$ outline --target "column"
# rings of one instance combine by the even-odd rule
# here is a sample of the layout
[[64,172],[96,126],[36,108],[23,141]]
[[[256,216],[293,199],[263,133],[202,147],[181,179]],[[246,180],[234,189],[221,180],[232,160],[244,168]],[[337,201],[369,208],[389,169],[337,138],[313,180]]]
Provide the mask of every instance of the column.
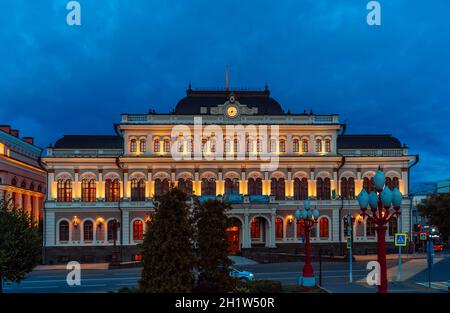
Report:
[[331,224],[332,230],[331,228],[332,233],[332,237],[331,238],[333,242],[338,242],[339,240],[339,231],[340,233],[339,224],[339,208],[334,208],[332,214],[332,219]]
[[103,180],[103,172],[102,170],[98,170],[98,180],[96,183],[96,196],[97,200],[104,200],[105,198],[105,183]]
[[249,213],[245,211],[244,216],[243,235],[242,249],[243,248],[251,248],[250,230],[249,217]]
[[145,155],[153,154],[154,151],[152,150],[154,149],[152,141],[153,141],[152,135],[150,134],[149,133],[146,137],[146,150]]
[[146,197],[149,198],[153,196],[154,194],[154,183],[152,177],[152,170],[150,169],[148,169],[147,174],[146,191]]
[[201,194],[201,184],[199,180],[199,174],[198,170],[196,170],[194,176],[194,186],[193,186],[195,193],[195,195],[200,196]]
[[53,200],[55,199],[53,190],[54,182],[54,172],[53,170],[49,170],[48,173],[48,178],[47,195],[47,199],[49,200]]
[[399,188],[400,192],[404,195],[409,195],[408,184],[407,168],[402,168],[401,171],[401,179],[399,182]]
[[276,246],[275,241],[275,209],[272,209],[271,215],[271,219],[269,227],[269,239],[267,243],[265,244],[268,244],[268,247],[273,248],[277,247]]
[[309,145],[308,150],[310,154],[315,154],[315,136],[314,134],[310,134]]
[[218,173],[218,178],[216,191],[216,195],[220,195],[218,194],[224,195],[225,192],[224,187],[223,174],[221,170]]
[[130,191],[128,177],[128,171],[124,171],[124,176],[123,187],[124,193],[123,191],[123,196],[124,200],[126,200],[130,198]]
[[170,176],[171,182],[175,187],[177,186],[176,175],[176,169],[172,168],[171,170],[171,174]]
[[268,171],[265,171],[264,173],[263,182],[262,180],[263,188],[263,195],[271,196],[270,195],[271,191],[270,188],[270,184],[269,175]]
[[339,179],[337,173],[337,169],[334,169],[333,176],[334,183],[333,181],[334,186],[332,186],[332,191],[334,188],[336,197],[340,194],[339,191]]
[[79,200],[81,198],[81,194],[79,178],[79,171],[80,170],[76,169],[74,174],[74,178],[73,191],[72,190],[73,197],[75,200]]
[[314,169],[311,169],[310,172],[310,177],[308,181],[308,192],[310,197],[314,197],[317,195],[316,192],[316,184],[314,172]]
[[32,198],[34,211],[34,215],[33,220],[36,222],[38,222],[40,217],[40,201],[38,196],[36,196]]
[[293,197],[294,193],[293,189],[293,185],[292,174],[291,169],[288,169],[286,185],[286,197]]
[[130,238],[129,211],[124,210],[123,212],[122,219],[121,228],[122,226],[123,241],[123,245],[129,245],[130,243]]
[[355,182],[355,196],[359,195],[360,191],[361,192],[363,185],[362,181],[361,168],[358,168]]
[[241,172],[241,180],[239,185],[240,193],[241,194],[248,194],[247,185],[246,177],[246,173],[245,169],[242,169]]

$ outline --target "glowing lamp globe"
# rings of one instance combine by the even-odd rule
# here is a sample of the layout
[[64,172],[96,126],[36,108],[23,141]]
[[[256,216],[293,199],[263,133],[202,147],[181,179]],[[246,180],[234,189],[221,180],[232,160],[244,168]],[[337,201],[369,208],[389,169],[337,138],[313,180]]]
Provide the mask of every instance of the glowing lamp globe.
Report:
[[398,188],[394,188],[393,192],[392,193],[392,203],[394,207],[395,208],[400,207],[402,201],[402,197],[403,197],[401,192],[400,192]]
[[319,211],[316,209],[314,209],[313,214],[314,218],[317,219],[318,219],[319,215]]
[[369,195],[369,205],[372,211],[376,211],[378,208],[378,197],[376,192],[375,191],[371,191]]
[[385,177],[384,173],[380,170],[378,170],[374,177],[374,183],[377,190],[382,190],[385,183]]
[[386,186],[381,193],[381,200],[384,206],[387,207],[391,206],[393,198],[393,194],[389,187],[387,186]]
[[308,199],[304,201],[304,208],[307,210],[309,210],[311,206],[310,202]]
[[305,208],[303,210],[302,208],[301,215],[302,218],[306,218],[307,216],[307,211]]
[[369,203],[369,196],[365,189],[362,189],[362,190],[358,196],[357,198],[359,205],[361,209],[361,210],[365,211],[366,210]]

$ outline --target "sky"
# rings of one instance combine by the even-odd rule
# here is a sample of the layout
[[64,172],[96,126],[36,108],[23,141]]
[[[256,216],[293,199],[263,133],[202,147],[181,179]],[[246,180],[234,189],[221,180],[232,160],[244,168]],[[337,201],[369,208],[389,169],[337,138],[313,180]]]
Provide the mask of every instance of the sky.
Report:
[[312,110],[318,114],[339,114],[342,122],[347,122],[347,134],[392,134],[409,147],[410,154],[420,154],[420,161],[411,171],[412,182],[450,179],[450,61],[450,25],[449,21],[450,0],[381,0],[381,26],[369,26],[366,21],[368,0],[321,1],[315,0],[79,0],[81,7],[81,26],[69,26],[66,22],[68,0],[0,0],[0,124],[8,124],[20,130],[20,136],[33,136],[40,147],[47,147],[65,134],[114,134],[113,123],[120,122],[120,113],[147,113],[151,107],[160,113],[168,113],[184,95],[190,80],[193,87],[224,87],[226,64],[230,70],[230,86],[242,88],[263,88],[267,81],[272,96],[286,109],[294,113]]

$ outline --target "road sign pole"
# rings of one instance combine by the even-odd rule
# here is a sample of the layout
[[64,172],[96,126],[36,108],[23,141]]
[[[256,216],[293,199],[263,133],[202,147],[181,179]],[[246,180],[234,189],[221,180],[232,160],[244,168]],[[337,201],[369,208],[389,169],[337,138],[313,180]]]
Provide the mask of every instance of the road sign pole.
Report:
[[403,247],[399,246],[398,249],[399,249],[398,252],[398,276],[397,280],[400,282],[402,278],[402,253],[401,248]]

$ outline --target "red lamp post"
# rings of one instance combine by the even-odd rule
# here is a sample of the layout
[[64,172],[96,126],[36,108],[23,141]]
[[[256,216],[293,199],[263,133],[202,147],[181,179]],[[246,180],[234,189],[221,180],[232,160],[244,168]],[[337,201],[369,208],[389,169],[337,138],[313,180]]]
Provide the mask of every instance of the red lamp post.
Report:
[[[377,260],[380,266],[380,283],[378,286],[378,293],[386,293],[388,290],[387,269],[386,260],[386,248],[385,237],[387,225],[392,217],[400,215],[400,207],[403,196],[396,187],[392,192],[389,186],[385,186],[385,174],[379,169],[374,177],[375,190],[372,190],[369,195],[366,190],[362,189],[361,193],[358,196],[358,200],[362,213],[363,218],[367,218],[376,225],[377,235]],[[367,213],[367,208],[369,205],[371,209],[371,213]],[[390,212],[391,205],[394,209],[394,212]]]
[[305,200],[304,207],[302,210],[297,210],[295,214],[297,220],[302,222],[304,227],[305,237],[305,263],[303,267],[303,276],[299,278],[299,285],[306,287],[311,287],[315,286],[315,279],[313,267],[312,265],[311,250],[310,234],[313,227],[317,222],[319,215],[319,211],[316,209],[312,211],[310,208],[310,204],[309,200]]

